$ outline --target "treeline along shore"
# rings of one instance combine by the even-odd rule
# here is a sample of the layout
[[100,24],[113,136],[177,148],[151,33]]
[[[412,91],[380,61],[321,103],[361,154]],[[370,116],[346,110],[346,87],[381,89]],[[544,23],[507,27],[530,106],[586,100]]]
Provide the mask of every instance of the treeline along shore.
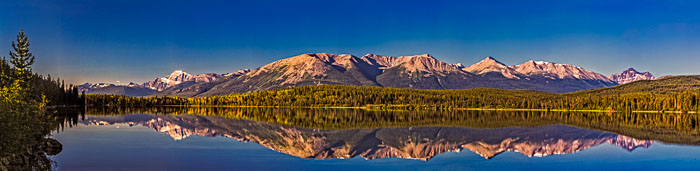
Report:
[[254,106],[277,107],[318,107],[329,108],[333,107],[373,109],[378,110],[491,110],[495,109],[508,110],[563,110],[620,111],[635,111],[695,113],[700,110],[700,76],[676,76],[658,80],[646,81],[640,81],[612,87],[560,94],[526,90],[509,90],[484,88],[457,90],[425,90],[401,88],[388,88],[361,86],[329,85],[294,87],[283,88],[265,91],[206,97],[133,97],[114,95],[88,95],[86,101],[88,106],[125,106],[138,107],[161,106]]

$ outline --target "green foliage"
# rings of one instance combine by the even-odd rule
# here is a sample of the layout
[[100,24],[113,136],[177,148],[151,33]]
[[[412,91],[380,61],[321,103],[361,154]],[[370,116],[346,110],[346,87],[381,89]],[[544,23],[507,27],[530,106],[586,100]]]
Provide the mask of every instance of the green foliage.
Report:
[[51,163],[50,159],[46,157],[45,144],[48,140],[45,136],[50,134],[55,127],[54,120],[43,112],[38,103],[9,104],[4,102],[0,102],[0,170],[51,170]]
[[170,105],[219,105],[242,106],[296,106],[319,107],[360,107],[368,105],[403,105],[426,106],[444,108],[448,106],[500,106],[505,103],[515,103],[511,101],[531,97],[549,97],[556,94],[531,91],[488,89],[448,90],[425,90],[390,88],[326,85],[321,86],[308,86],[238,94],[222,96],[188,98],[182,97],[133,97],[110,95],[88,95],[88,104],[114,106],[147,106]]
[[33,75],[31,82],[32,88],[31,96],[33,99],[40,100],[43,95],[47,100],[46,105],[53,106],[80,106],[84,105],[84,95],[81,95],[79,91],[77,86],[71,85],[66,86],[61,79],[52,80],[51,76],[46,77],[36,74]]
[[9,103],[17,101],[20,97],[20,91],[22,88],[19,80],[13,78],[14,71],[6,59],[2,59],[0,62],[0,101],[3,103]]
[[[333,85],[311,86],[286,88],[257,92],[245,93],[222,96],[184,98],[186,97],[133,97],[110,95],[89,95],[87,103],[96,106],[150,106],[173,105],[202,106],[268,106],[313,107],[362,107],[371,109],[386,110],[402,109],[407,110],[454,110],[468,108],[504,108],[537,109],[590,110],[655,111],[698,111],[700,107],[700,89],[693,89],[700,85],[700,81],[682,86],[673,86],[679,80],[685,80],[689,78],[700,80],[700,76],[685,76],[669,78],[657,81],[648,81],[598,90],[594,90],[563,94],[548,93],[535,91],[491,89],[441,90],[427,90]],[[644,87],[656,87],[653,91]]]

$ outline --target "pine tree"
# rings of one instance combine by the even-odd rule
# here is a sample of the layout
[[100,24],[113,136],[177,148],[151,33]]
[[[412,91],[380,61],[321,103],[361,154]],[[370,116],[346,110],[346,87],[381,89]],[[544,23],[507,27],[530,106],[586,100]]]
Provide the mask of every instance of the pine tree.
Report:
[[13,40],[12,45],[14,52],[10,51],[11,60],[13,65],[14,65],[15,69],[22,70],[30,70],[31,66],[34,62],[35,58],[31,52],[30,54],[29,49],[28,49],[30,45],[28,39],[23,31],[22,29],[18,34],[17,37],[17,44]]
[[23,89],[29,89],[30,85],[29,84],[32,76],[31,71],[31,66],[34,62],[35,58],[32,53],[29,52],[29,47],[30,45],[28,39],[22,29],[17,36],[17,43],[12,42],[12,47],[14,51],[10,51],[9,54],[11,58],[11,62],[13,65],[15,72],[14,76],[20,83]]

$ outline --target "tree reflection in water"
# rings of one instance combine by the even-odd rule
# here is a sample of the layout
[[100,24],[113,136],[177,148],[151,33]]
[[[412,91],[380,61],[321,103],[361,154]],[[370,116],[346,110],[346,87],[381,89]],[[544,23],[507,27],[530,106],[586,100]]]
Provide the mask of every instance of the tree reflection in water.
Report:
[[54,163],[48,156],[57,154],[62,151],[62,147],[61,143],[54,139],[49,137],[53,132],[60,132],[66,127],[71,127],[79,123],[78,116],[84,116],[84,110],[74,110],[44,111],[32,106],[2,106],[0,109],[0,170],[52,170]]
[[[474,111],[441,112],[371,111],[348,109],[249,108],[190,108],[169,107],[165,108],[92,108],[88,110],[89,117],[81,122],[85,124],[117,124],[142,125],[169,134],[175,141],[192,135],[229,137],[242,141],[251,141],[280,152],[304,158],[324,159],[333,158],[351,158],[357,156],[369,159],[380,158],[412,158],[426,160],[446,151],[459,151],[465,149],[475,152],[488,159],[504,151],[516,151],[528,156],[541,156],[572,153],[604,143],[616,145],[631,151],[639,147],[648,147],[656,140],[672,143],[698,144],[696,116],[673,114],[532,112]],[[134,113],[150,113],[137,115],[122,115]]]

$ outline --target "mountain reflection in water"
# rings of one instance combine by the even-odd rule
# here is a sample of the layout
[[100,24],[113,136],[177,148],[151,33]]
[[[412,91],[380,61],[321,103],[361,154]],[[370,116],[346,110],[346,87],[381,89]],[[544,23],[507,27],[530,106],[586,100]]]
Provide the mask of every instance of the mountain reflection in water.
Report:
[[606,132],[590,130],[561,125],[548,125],[532,127],[509,127],[482,129],[462,127],[444,127],[426,126],[402,128],[348,129],[335,130],[331,129],[302,128],[216,116],[184,114],[172,115],[130,114],[126,115],[98,116],[88,116],[79,122],[88,125],[101,125],[126,124],[130,126],[141,125],[169,135],[175,140],[181,140],[193,135],[208,137],[221,136],[247,142],[253,142],[279,152],[302,158],[317,159],[352,158],[358,156],[367,159],[390,158],[406,158],[417,159],[426,161],[437,155],[451,151],[459,152],[464,149],[477,153],[488,160],[505,151],[517,152],[530,157],[539,157],[557,154],[568,154],[573,153],[606,143],[618,146],[627,150],[631,151],[639,147],[647,148],[653,144],[654,140],[641,140],[622,135]]

